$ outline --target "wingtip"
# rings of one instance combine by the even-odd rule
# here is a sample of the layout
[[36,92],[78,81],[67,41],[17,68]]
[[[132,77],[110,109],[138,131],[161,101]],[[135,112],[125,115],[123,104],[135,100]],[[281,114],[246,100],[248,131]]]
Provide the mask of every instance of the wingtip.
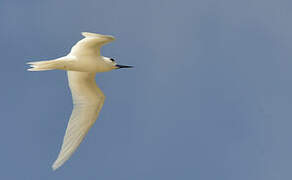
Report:
[[51,169],[52,167],[52,171],[56,171],[57,169],[57,167],[52,166]]
[[103,38],[101,37],[106,38],[113,40],[115,40],[115,37],[110,35],[104,35],[95,33],[87,32],[81,32],[81,34],[85,37],[98,37]]
[[100,37],[103,35],[100,34],[88,32],[81,32],[81,34],[85,37]]
[[56,160],[51,167],[53,171],[55,171],[63,164],[58,163]]

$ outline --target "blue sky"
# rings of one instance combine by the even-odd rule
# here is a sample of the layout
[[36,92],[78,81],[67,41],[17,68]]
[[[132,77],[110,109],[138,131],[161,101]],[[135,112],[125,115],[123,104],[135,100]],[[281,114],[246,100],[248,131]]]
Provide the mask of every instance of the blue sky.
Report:
[[[0,179],[26,179],[75,180],[80,179],[163,180],[193,179],[206,180],[210,179],[223,180],[288,180],[292,178],[291,172],[292,80],[292,44],[291,1],[279,0],[223,0],[219,1],[213,0],[155,0],[141,1],[127,0],[121,1],[115,0],[99,1],[95,0],[73,1],[66,0],[36,1],[0,0],[0,30],[1,66],[0,77],[2,94],[0,104],[1,114],[0,139],[1,143],[0,154]],[[59,152],[66,125],[72,109],[72,103],[65,72],[61,71],[35,72],[26,72],[26,61],[52,59],[67,54],[73,44],[81,38],[81,31],[86,31],[114,35],[117,41],[102,48],[102,55],[115,58],[120,64],[135,65],[134,69],[114,71],[97,75],[96,81],[107,97],[99,118],[79,148],[69,161],[57,171],[53,172],[50,167]]]

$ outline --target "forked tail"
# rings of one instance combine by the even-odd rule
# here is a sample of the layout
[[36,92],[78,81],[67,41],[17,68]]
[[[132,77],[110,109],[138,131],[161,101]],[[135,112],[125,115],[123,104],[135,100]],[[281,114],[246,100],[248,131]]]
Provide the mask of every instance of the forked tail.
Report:
[[60,57],[59,59],[43,61],[28,62],[27,64],[31,65],[30,66],[30,68],[26,70],[31,71],[43,71],[50,70],[59,69],[63,61]]

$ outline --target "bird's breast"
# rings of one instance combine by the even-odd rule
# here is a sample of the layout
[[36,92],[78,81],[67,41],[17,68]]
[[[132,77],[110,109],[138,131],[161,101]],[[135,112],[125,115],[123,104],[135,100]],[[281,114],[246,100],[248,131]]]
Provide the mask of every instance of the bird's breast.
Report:
[[77,57],[77,60],[71,63],[67,70],[75,71],[88,72],[96,72],[94,73],[110,71],[111,69],[104,61],[96,57],[88,57],[84,56],[86,57]]

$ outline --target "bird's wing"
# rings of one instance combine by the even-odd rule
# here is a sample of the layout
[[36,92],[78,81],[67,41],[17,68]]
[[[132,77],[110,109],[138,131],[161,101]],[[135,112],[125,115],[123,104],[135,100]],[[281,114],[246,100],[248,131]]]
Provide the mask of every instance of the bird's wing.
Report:
[[52,167],[54,170],[60,167],[64,162],[68,160],[80,144],[89,130],[96,120],[101,109],[104,103],[105,97],[103,93],[96,84],[95,79],[95,73],[82,72],[72,71],[67,71],[68,79],[70,88],[72,93],[73,103],[73,109],[66,131],[61,149],[57,159],[54,163]]
[[75,44],[72,48],[70,54],[75,55],[97,55],[95,54],[100,55],[100,48],[105,44],[113,41],[116,39],[112,36],[108,35],[104,35],[86,32],[83,32],[82,35],[86,38],[84,38]]

